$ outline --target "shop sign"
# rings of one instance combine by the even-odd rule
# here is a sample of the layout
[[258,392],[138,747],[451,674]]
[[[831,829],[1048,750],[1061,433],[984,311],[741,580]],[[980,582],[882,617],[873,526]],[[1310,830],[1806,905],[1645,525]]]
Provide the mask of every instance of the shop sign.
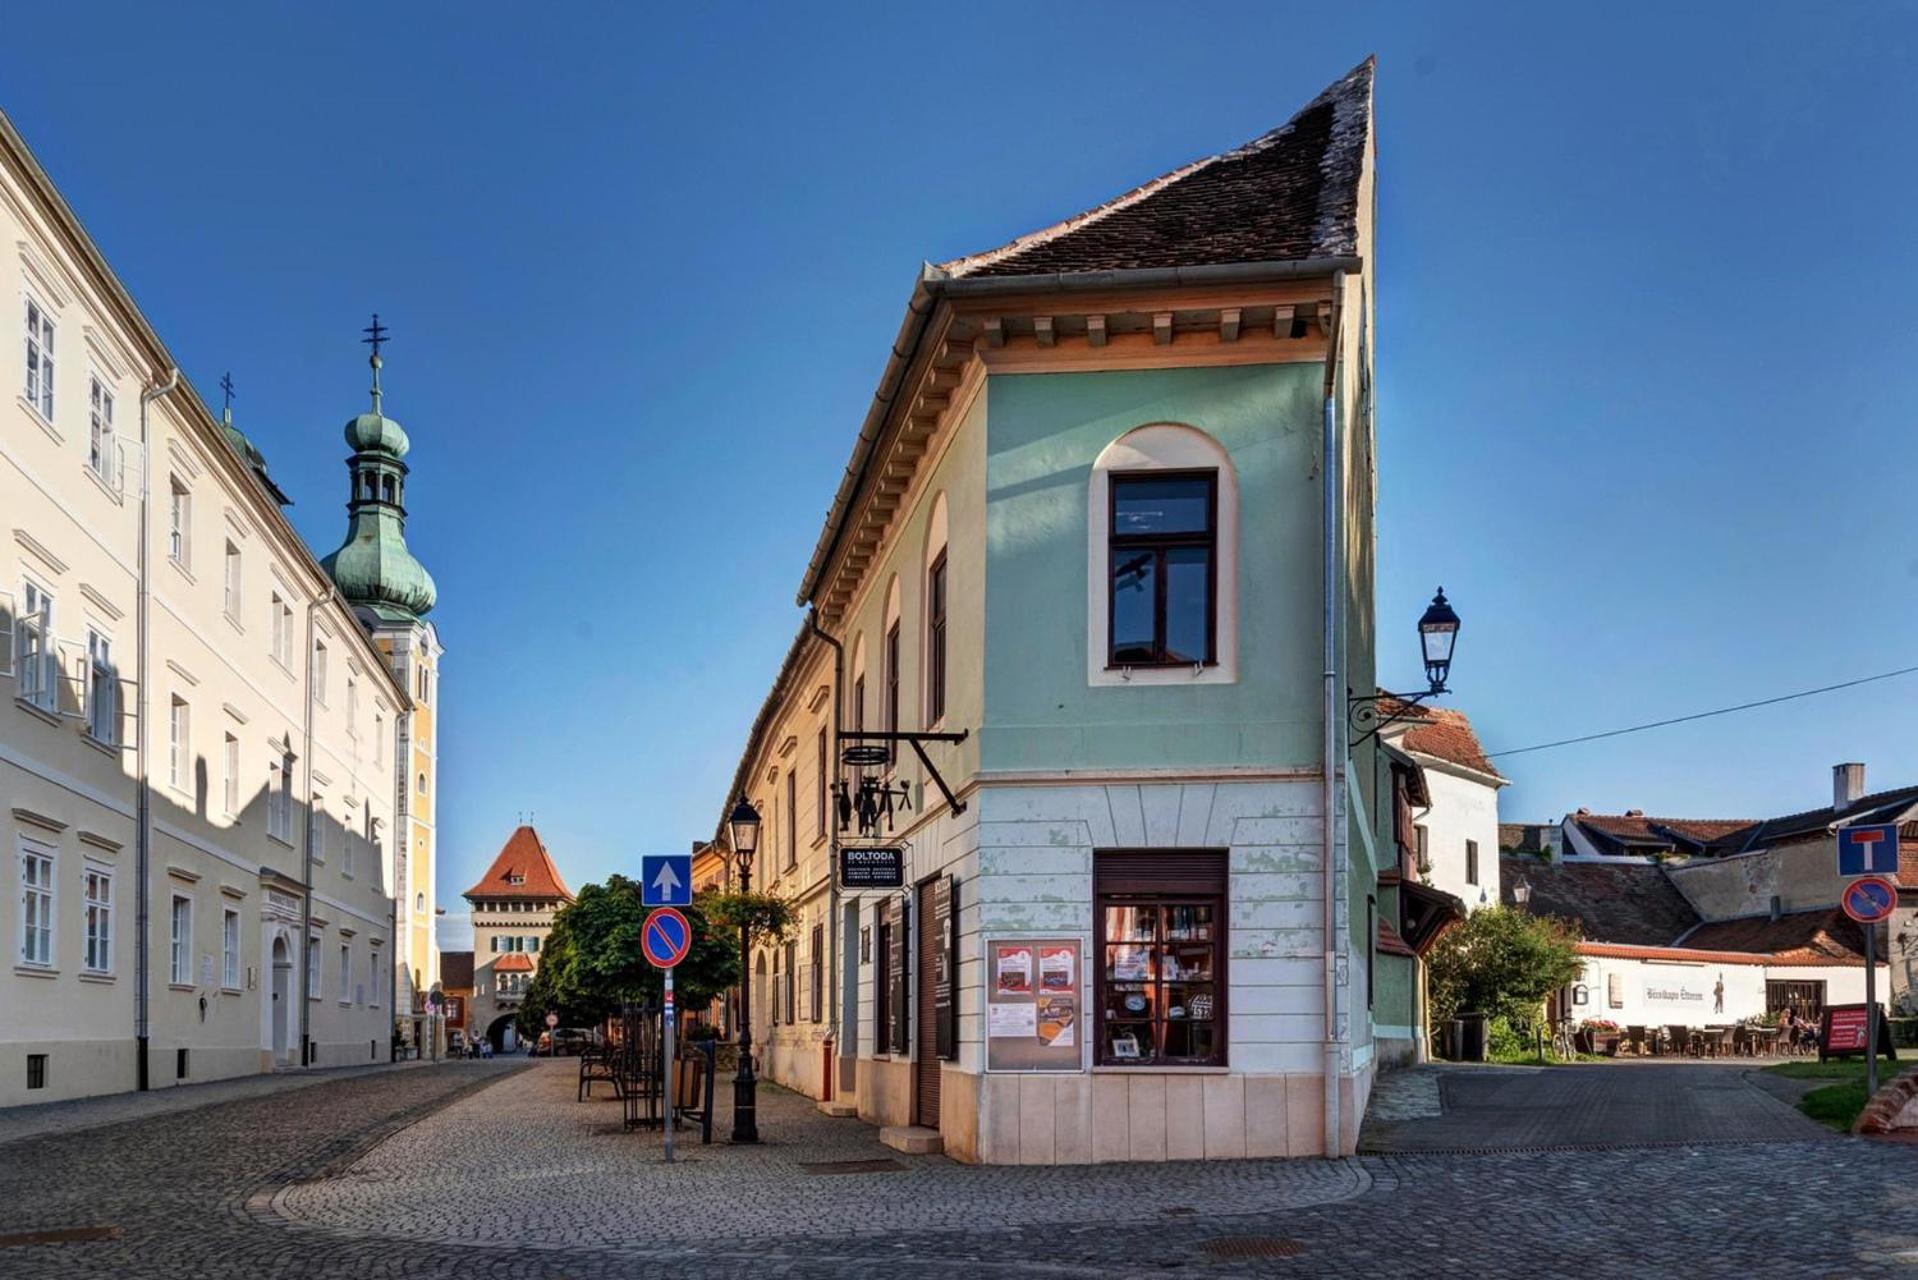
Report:
[[1083,1048],[1086,1038],[1084,977],[1081,942],[1072,938],[1005,938],[988,941],[986,952],[988,964],[986,999],[987,1070],[998,1071],[1079,1071],[1083,1065]]
[[904,886],[904,849],[899,847],[848,847],[840,849],[840,885],[846,889],[896,889]]

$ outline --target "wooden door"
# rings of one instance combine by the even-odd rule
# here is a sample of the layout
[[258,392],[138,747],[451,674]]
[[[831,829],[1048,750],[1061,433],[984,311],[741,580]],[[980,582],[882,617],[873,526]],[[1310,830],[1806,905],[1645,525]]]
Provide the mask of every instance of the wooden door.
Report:
[[938,1041],[938,1019],[933,1015],[938,996],[937,982],[941,967],[941,950],[944,930],[938,927],[939,916],[935,899],[940,882],[936,878],[917,885],[915,916],[918,922],[917,1007],[914,1042],[915,1102],[915,1124],[935,1129],[939,1128],[941,1064]]

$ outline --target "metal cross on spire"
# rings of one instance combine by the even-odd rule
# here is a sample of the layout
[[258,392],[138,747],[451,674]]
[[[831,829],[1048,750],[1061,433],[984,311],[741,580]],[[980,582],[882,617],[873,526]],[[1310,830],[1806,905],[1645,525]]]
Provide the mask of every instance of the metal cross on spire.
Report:
[[389,330],[381,324],[378,313],[373,313],[371,324],[362,330],[368,336],[362,339],[363,343],[371,347],[370,365],[373,371],[373,384],[371,390],[373,411],[378,414],[381,410],[381,400],[380,371],[383,363],[380,354],[381,345],[386,341]]
[[229,370],[223,374],[218,384],[223,392],[223,420],[230,420],[231,405],[234,398],[234,384]]

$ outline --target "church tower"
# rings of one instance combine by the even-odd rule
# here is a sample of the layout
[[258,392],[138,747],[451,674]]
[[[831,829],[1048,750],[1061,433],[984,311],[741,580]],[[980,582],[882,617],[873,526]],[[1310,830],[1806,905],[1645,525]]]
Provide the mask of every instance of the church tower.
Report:
[[441,980],[434,922],[438,911],[435,887],[437,764],[437,714],[441,648],[435,627],[424,619],[437,601],[434,580],[408,549],[404,537],[409,438],[398,422],[383,414],[380,351],[388,332],[375,315],[364,340],[371,348],[371,408],[345,424],[350,476],[349,527],[344,544],[321,562],[412,699],[410,712],[398,720],[396,826],[406,837],[394,843],[387,883],[393,885],[399,920],[395,963],[399,966],[397,1028],[405,1042],[430,1052],[427,995]]

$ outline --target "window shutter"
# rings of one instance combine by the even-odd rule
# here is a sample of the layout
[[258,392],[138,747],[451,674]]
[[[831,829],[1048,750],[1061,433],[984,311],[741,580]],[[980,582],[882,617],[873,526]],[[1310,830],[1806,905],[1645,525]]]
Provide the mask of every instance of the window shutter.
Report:
[[1222,850],[1102,850],[1097,853],[1095,863],[1098,894],[1226,895],[1228,882],[1226,853]]
[[891,932],[890,978],[891,1052],[902,1057],[909,1056],[911,1049],[910,1029],[910,904],[903,898],[899,901]]

